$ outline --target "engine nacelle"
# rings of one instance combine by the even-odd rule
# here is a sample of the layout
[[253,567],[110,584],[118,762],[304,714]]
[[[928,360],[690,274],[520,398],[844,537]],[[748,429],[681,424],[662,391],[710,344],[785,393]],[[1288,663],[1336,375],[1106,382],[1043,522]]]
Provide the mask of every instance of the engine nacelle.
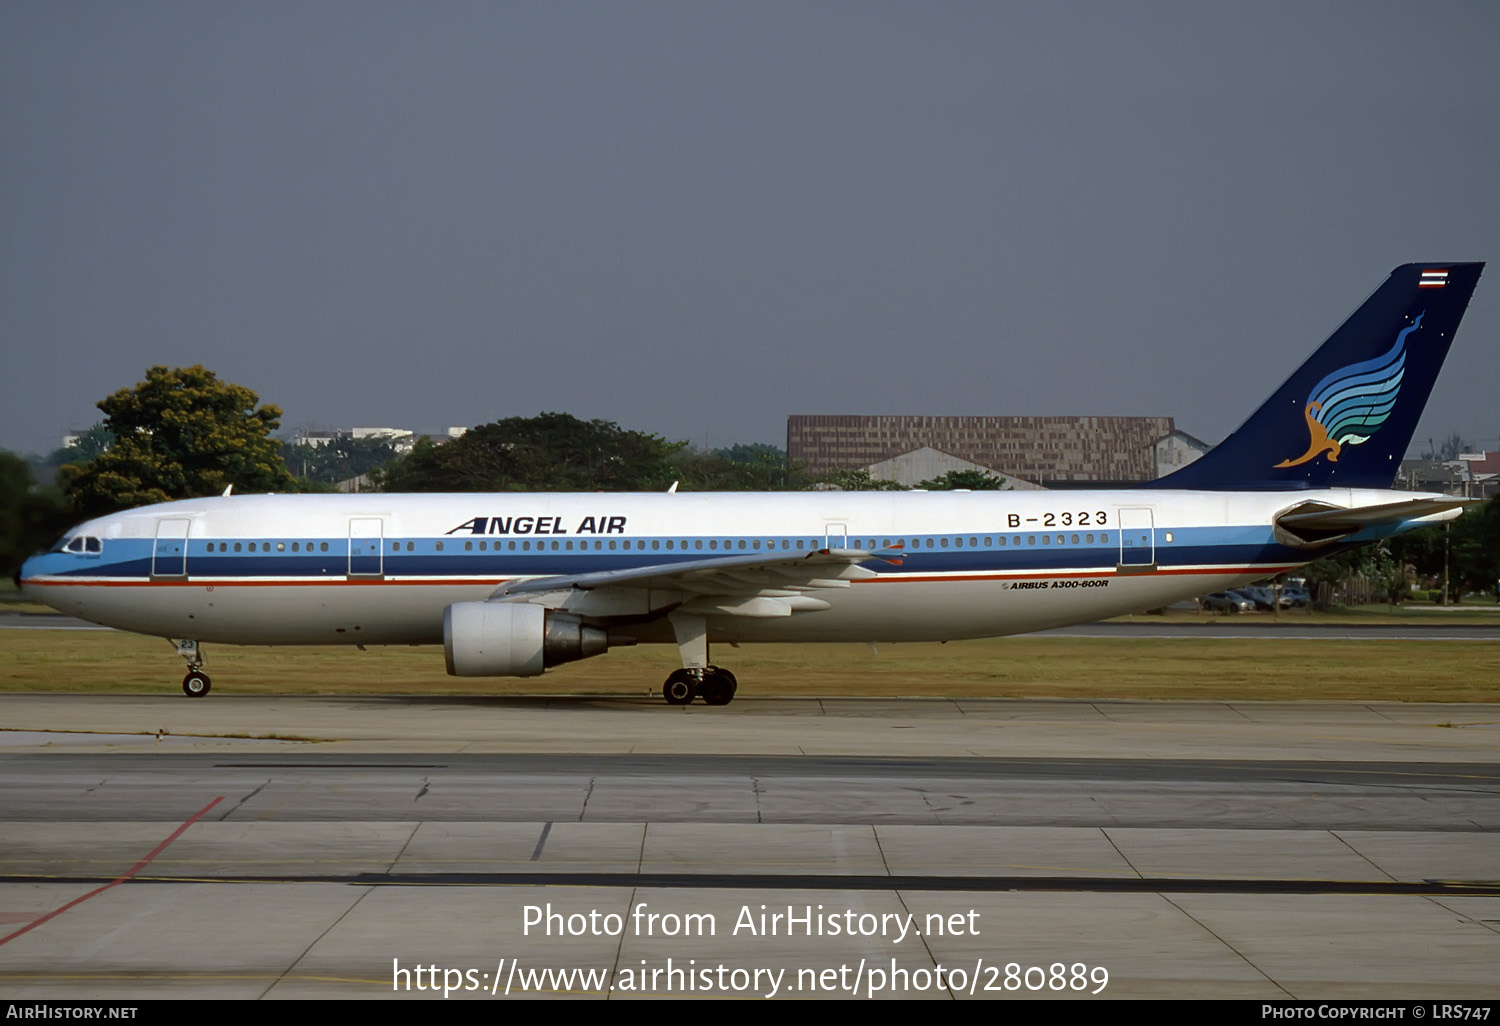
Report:
[[535,676],[552,666],[604,653],[609,646],[605,631],[587,626],[570,617],[553,613],[536,604],[509,602],[467,602],[450,605],[444,612],[444,645],[448,674],[458,676]]

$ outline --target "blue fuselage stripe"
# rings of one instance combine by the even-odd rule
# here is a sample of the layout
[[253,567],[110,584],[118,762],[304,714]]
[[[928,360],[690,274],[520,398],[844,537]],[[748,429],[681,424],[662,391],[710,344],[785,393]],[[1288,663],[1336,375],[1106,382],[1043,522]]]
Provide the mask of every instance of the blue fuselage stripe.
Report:
[[[768,559],[800,555],[824,545],[824,539],[812,537],[673,537],[591,539],[525,539],[383,538],[378,556],[372,551],[353,555],[353,576],[380,574],[387,578],[510,577],[557,574],[578,574],[764,553]],[[934,574],[1057,572],[1111,569],[1122,561],[1119,529],[1074,530],[952,535],[850,536],[848,546],[903,544],[900,564],[874,558],[863,565],[879,573]],[[350,539],[238,539],[188,540],[186,576],[219,579],[333,579],[351,576]],[[1154,562],[1158,568],[1269,565],[1306,562],[1307,551],[1279,544],[1265,526],[1155,529]],[[101,554],[54,553],[37,558],[32,569],[37,576],[149,580],[153,572],[180,573],[182,562],[157,554],[153,539],[108,539]],[[1131,538],[1125,563],[1152,564],[1150,537]]]

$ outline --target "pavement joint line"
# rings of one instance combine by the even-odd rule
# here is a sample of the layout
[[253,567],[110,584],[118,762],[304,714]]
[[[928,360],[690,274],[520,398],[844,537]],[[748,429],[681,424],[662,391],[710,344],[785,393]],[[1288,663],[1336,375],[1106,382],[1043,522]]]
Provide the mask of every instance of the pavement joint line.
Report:
[[1286,994],[1288,998],[1295,999],[1294,995],[1257,965],[1247,956],[1214,930],[1189,912],[1166,895],[1162,895],[1163,899],[1216,940],[1253,970],[1258,973],[1269,983]]
[[286,978],[317,944],[341,923],[365,897],[374,892],[376,888],[368,885],[359,896],[316,937],[311,940],[306,946],[265,988],[258,997],[263,1000],[272,990]]
[[1385,870],[1366,854],[1360,851],[1340,834],[1338,830],[1332,829],[1327,832],[1352,853],[1388,879],[1393,881],[1397,878]]

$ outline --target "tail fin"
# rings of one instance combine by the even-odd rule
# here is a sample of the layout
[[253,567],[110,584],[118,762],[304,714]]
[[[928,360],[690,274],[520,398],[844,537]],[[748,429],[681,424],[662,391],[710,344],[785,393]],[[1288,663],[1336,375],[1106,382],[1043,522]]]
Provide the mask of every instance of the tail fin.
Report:
[[1399,267],[1243,425],[1206,455],[1176,472],[1151,483],[1153,487],[1228,490],[1343,487],[1387,488],[1392,483],[1484,264],[1476,263],[1412,263]]

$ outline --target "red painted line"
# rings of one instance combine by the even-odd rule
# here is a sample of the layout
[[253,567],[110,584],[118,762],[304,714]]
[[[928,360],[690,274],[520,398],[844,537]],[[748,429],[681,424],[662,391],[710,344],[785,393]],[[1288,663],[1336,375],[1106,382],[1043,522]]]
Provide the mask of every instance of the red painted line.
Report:
[[36,919],[20,929],[0,939],[0,946],[24,934],[89,899],[130,879],[138,873],[192,825],[219,803],[224,800],[224,796],[219,796],[184,822],[154,849],[129,870],[111,882],[96,889]]

